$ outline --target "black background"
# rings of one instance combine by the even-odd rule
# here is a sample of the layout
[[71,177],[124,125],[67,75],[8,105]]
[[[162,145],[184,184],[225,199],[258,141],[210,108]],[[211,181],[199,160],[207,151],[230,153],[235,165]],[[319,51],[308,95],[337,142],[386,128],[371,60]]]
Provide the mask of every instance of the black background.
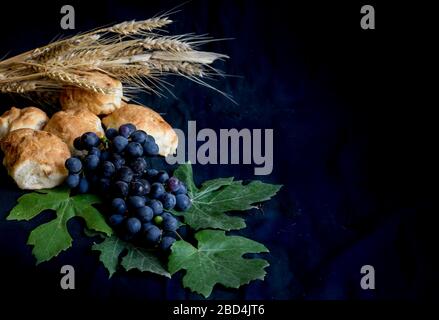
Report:
[[[285,185],[280,193],[264,206],[264,213],[255,210],[248,214],[248,228],[239,232],[265,244],[270,249],[268,274],[264,282],[256,281],[238,290],[215,287],[212,299],[425,299],[437,297],[438,278],[433,258],[436,228],[432,221],[437,212],[433,207],[433,161],[435,118],[432,113],[437,102],[428,99],[437,80],[427,59],[432,56],[434,16],[432,8],[425,4],[359,2],[354,3],[300,1],[214,1],[192,0],[172,17],[176,22],[170,27],[171,33],[208,33],[217,38],[235,39],[206,45],[204,49],[228,54],[232,59],[216,65],[232,76],[215,82],[216,87],[232,95],[239,105],[235,105],[217,93],[182,79],[172,79],[174,97],[160,98],[144,94],[140,95],[142,102],[165,114],[165,118],[175,127],[185,129],[187,120],[196,120],[198,128],[274,128],[274,172],[268,177],[253,177],[253,165],[195,166],[197,181],[223,176],[234,176],[241,179],[257,179]],[[73,247],[55,259],[37,266],[25,241],[32,227],[51,218],[48,213],[26,223],[6,222],[5,218],[20,193],[1,168],[0,203],[0,290],[12,300],[21,299],[49,301],[53,298],[91,300],[200,299],[181,287],[181,274],[170,281],[155,276],[133,272],[116,274],[110,281],[95,254],[89,251],[90,240],[81,235],[81,221],[69,223],[74,239]],[[11,56],[44,44],[63,32],[59,26],[61,2],[10,2],[0,10],[0,54]],[[133,19],[143,19],[182,3],[178,1],[73,1],[76,12],[76,31],[84,31],[101,25]],[[69,263],[76,268],[76,290],[65,292],[59,288],[60,267]],[[360,25],[360,9],[362,4],[374,4],[376,12],[376,30],[361,30]],[[360,267],[366,264],[374,265],[376,272],[376,290],[365,291],[360,288]],[[23,106],[29,104],[18,97],[0,96],[0,107],[2,111],[14,105]]]

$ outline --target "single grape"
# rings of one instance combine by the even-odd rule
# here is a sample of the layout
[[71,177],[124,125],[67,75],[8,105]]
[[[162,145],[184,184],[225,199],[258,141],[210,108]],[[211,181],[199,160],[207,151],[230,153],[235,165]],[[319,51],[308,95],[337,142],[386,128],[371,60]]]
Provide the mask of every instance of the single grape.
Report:
[[66,169],[72,174],[79,173],[82,169],[82,164],[81,160],[75,157],[71,157],[66,160],[65,165]]
[[124,218],[122,215],[115,214],[111,216],[110,215],[109,221],[112,226],[117,226],[121,224],[123,222]]
[[118,134],[118,130],[117,130],[113,128],[108,128],[105,133],[106,136],[109,140],[113,140]]
[[151,207],[154,213],[154,215],[159,215],[163,213],[163,205],[160,201],[156,200],[151,200],[150,202],[149,200],[148,206]]
[[146,170],[147,164],[145,159],[141,157],[139,157],[130,162],[130,166],[132,169],[136,174],[142,174]]
[[166,216],[168,217],[163,218],[163,222],[162,225],[164,230],[169,231],[176,231],[178,227],[178,221],[175,217],[171,216]]
[[97,147],[100,143],[100,140],[96,133],[92,132],[86,132],[81,136],[81,140],[82,144],[85,149],[89,150],[93,147]]
[[152,225],[145,230],[145,238],[148,242],[152,244],[156,244],[160,241],[161,233],[162,233],[160,229],[156,226]]
[[127,138],[123,136],[116,136],[112,141],[112,148],[114,152],[119,153],[123,151],[127,146],[129,142]]
[[191,205],[191,201],[189,197],[187,195],[183,194],[180,194],[176,195],[176,202],[175,209],[179,211],[185,211],[189,209]]
[[113,212],[116,214],[118,214],[122,215],[126,212],[127,208],[125,201],[121,198],[114,198],[112,201],[111,205],[112,211]]
[[94,155],[100,158],[101,152],[101,150],[97,147],[93,147],[89,150],[88,155]]
[[157,182],[151,185],[150,197],[154,199],[159,199],[165,192],[165,190],[162,184]]
[[144,188],[144,194],[142,195],[146,195],[150,193],[151,187],[151,186],[148,180],[144,179],[138,179],[137,181],[141,183],[142,183],[142,184]]
[[130,137],[132,141],[137,142],[141,144],[143,144],[145,141],[147,137],[147,134],[142,130],[137,130],[133,132]]
[[157,175],[156,178],[157,182],[162,183],[166,183],[169,178],[169,177],[168,173],[164,170],[160,170]]
[[127,229],[131,234],[135,234],[139,232],[141,229],[141,225],[142,227],[140,220],[134,217],[132,217],[127,219],[126,224]]
[[159,215],[155,216],[153,220],[156,225],[161,225],[163,222],[163,217]]
[[115,174],[116,170],[115,166],[112,162],[108,161],[104,161],[101,168],[102,170],[102,175],[109,178],[113,176]]
[[85,157],[84,162],[84,166],[86,170],[91,171],[96,170],[99,164],[99,157],[95,155],[89,155]]
[[174,208],[176,204],[176,196],[170,193],[165,193],[160,199],[163,205],[164,209],[169,210]]
[[101,178],[98,182],[98,189],[102,195],[107,195],[110,190],[111,183],[110,179],[106,178]]
[[84,147],[82,143],[81,137],[78,137],[74,139],[73,144],[73,145],[76,150],[80,150],[80,151],[84,150]]
[[132,181],[133,177],[133,172],[130,167],[124,166],[117,170],[117,176],[118,180],[124,181],[128,183],[129,183]]
[[177,191],[174,192],[175,195],[182,194],[187,194],[187,189],[186,185],[182,182],[180,180],[179,185],[179,187]]
[[146,206],[142,206],[142,207],[136,209],[135,212],[136,216],[140,221],[144,223],[149,222],[152,220],[153,216],[153,211],[150,207]]
[[80,180],[80,181],[77,188],[78,193],[83,194],[87,193],[89,190],[89,184],[88,180],[84,177],[83,176]]
[[136,209],[145,206],[145,202],[146,202],[145,198],[140,196],[129,196],[127,200],[127,204],[130,209]]
[[155,226],[150,222],[146,222],[148,223],[143,223],[142,226],[142,232],[146,232],[150,227]]
[[129,123],[130,124],[125,124],[119,127],[119,133],[120,135],[126,137],[124,138],[129,138],[131,134],[135,131],[136,131],[136,127],[133,124]]
[[126,150],[126,154],[131,157],[133,158],[142,156],[143,154],[143,148],[141,144],[137,142],[131,142],[127,145]]
[[154,169],[147,169],[146,172],[146,176],[151,180],[152,180],[157,176],[158,172],[158,170]]
[[113,194],[117,197],[125,198],[128,194],[129,190],[129,187],[127,183],[123,181],[116,181],[113,185]]
[[80,181],[80,178],[78,174],[69,174],[65,181],[66,185],[70,188],[74,188],[78,186]]
[[132,181],[130,184],[130,189],[129,194],[135,196],[141,196],[145,195],[145,190],[144,186],[141,182],[137,181]]
[[[159,148],[155,141],[147,139],[144,143],[143,146],[143,151],[145,155],[154,156],[158,155],[159,151]],[[150,137],[149,135],[148,137]]]
[[167,251],[171,248],[172,244],[177,240],[175,238],[167,236],[164,236],[161,240],[160,245],[160,249],[163,251]]
[[175,177],[170,177],[168,181],[167,182],[167,187],[169,191],[174,193],[178,191],[180,187],[180,181]]

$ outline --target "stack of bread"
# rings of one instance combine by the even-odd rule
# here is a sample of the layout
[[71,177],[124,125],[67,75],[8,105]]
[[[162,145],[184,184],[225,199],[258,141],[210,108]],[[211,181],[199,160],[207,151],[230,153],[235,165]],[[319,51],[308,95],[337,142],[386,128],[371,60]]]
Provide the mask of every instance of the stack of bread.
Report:
[[158,113],[147,107],[122,102],[123,93],[122,84],[118,81],[104,74],[96,73],[93,80],[103,86],[111,89],[111,94],[98,93],[78,88],[67,88],[60,95],[60,102],[62,110],[57,112],[49,119],[45,112],[35,107],[29,107],[21,109],[13,107],[0,116],[0,147],[4,154],[3,163],[9,174],[15,181],[19,188],[29,190],[51,188],[62,184],[67,176],[67,172],[64,165],[67,158],[80,152],[73,147],[73,140],[86,132],[93,132],[102,137],[104,133],[102,124],[107,128],[117,128],[123,124],[130,123],[154,137],[159,147],[159,155],[166,156],[172,154],[176,151],[178,140],[176,133],[172,128]]

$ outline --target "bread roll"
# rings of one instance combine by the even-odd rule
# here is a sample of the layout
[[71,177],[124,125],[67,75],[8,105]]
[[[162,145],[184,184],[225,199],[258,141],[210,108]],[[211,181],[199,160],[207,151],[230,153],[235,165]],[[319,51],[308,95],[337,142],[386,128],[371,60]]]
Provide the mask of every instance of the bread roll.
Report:
[[13,107],[4,113],[0,118],[0,138],[4,137],[8,133],[11,131],[23,128],[29,128],[37,130],[41,130],[49,119],[45,112],[35,107],[28,107],[20,109]]
[[127,104],[103,119],[102,121],[106,128],[118,128],[122,125],[128,123],[134,124],[138,129],[143,130],[148,134],[154,137],[156,142],[159,147],[159,155],[166,156],[175,153],[178,145],[178,136],[172,128],[158,113],[147,107],[131,104]]
[[66,160],[71,156],[68,147],[61,139],[54,135],[47,132],[25,128],[12,131],[1,140],[0,146],[4,154],[3,162],[9,174],[15,181],[19,188],[32,190],[37,189],[52,188],[61,184],[64,180],[68,173],[64,165]]
[[104,134],[100,119],[94,114],[85,109],[81,110],[77,109],[78,110],[73,110],[59,111],[53,115],[44,128],[44,130],[53,134],[54,134],[63,140],[68,146],[72,153],[76,154],[78,153],[73,144],[74,139],[86,132],[95,132],[101,138]]
[[120,81],[112,78],[104,74],[96,72],[86,76],[93,83],[102,88],[111,89],[113,92],[109,94],[103,94],[75,87],[67,88],[60,93],[60,103],[63,110],[78,109],[87,109],[96,115],[106,115],[111,113],[120,107],[121,107],[123,92],[122,85]]

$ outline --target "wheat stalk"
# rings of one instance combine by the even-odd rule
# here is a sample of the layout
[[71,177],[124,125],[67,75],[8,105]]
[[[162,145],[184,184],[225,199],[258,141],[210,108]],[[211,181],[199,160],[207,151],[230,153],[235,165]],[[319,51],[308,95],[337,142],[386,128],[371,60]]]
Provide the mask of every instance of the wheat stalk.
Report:
[[187,35],[169,36],[160,35],[157,31],[172,22],[168,17],[161,16],[141,21],[126,21],[112,26],[94,30],[69,38],[56,41],[40,48],[35,49],[7,59],[0,62],[0,92],[26,94],[33,91],[40,93],[45,90],[49,92],[67,87],[76,87],[102,94],[112,93],[111,88],[103,88],[92,81],[93,72],[102,72],[122,81],[130,89],[146,89],[154,92],[166,84],[159,76],[170,74],[176,74],[211,88],[201,79],[207,74],[206,69],[210,64],[219,59],[227,58],[227,56],[220,54],[195,50],[199,45],[213,40],[204,36]]

